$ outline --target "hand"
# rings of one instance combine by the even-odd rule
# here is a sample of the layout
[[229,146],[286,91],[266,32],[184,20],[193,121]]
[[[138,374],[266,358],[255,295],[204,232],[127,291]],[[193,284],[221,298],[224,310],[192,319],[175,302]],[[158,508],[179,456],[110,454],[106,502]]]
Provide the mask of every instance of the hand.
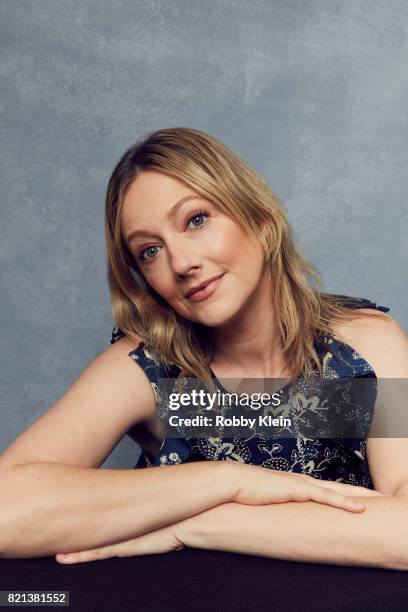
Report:
[[64,564],[79,563],[106,559],[114,557],[124,557],[166,553],[180,550],[185,547],[178,535],[178,526],[181,523],[176,523],[129,540],[105,546],[81,551],[54,555],[57,562]]
[[329,481],[319,480],[307,475],[268,469],[258,466],[247,464],[238,464],[240,470],[238,490],[232,501],[242,504],[257,505],[295,501],[312,501],[340,508],[348,511],[357,512],[362,512],[366,508],[360,501],[356,502],[352,497],[368,497],[383,496],[382,493],[362,487]]

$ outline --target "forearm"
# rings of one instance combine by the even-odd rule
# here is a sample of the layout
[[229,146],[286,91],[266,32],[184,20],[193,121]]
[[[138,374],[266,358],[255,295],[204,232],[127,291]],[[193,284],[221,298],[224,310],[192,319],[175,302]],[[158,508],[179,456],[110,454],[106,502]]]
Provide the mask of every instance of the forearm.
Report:
[[131,538],[176,522],[233,499],[237,485],[233,466],[226,462],[202,462],[136,470],[99,469],[79,467],[49,462],[38,462],[11,468],[0,476],[0,557],[11,558],[44,556],[102,546]]
[[356,497],[366,506],[366,511],[357,514],[314,502],[293,502],[260,506],[254,506],[226,503],[188,519],[179,526],[185,545],[198,548],[227,551],[294,561],[354,566],[380,567],[391,569],[408,570],[408,530],[407,525],[408,497],[389,497],[379,498]]

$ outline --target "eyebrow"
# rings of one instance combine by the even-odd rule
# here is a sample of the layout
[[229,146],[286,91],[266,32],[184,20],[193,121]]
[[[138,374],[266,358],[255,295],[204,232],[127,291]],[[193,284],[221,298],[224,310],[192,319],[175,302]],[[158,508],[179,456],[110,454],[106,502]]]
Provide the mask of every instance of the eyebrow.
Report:
[[[172,220],[176,215],[179,209],[188,201],[195,199],[205,199],[201,196],[197,195],[188,195],[183,198],[174,204],[167,214],[166,219]],[[149,232],[139,229],[140,230],[135,230],[130,233],[126,240],[129,245],[136,237],[143,236],[150,236]]]

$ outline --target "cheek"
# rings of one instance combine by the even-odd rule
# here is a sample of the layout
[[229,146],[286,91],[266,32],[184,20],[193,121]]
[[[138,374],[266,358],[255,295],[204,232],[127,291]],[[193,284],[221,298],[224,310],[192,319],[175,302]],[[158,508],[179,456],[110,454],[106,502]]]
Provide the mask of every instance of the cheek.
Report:
[[168,275],[164,271],[157,268],[155,271],[149,271],[145,273],[145,277],[147,282],[156,292],[164,297],[168,296],[172,290],[172,286],[170,283]]
[[219,224],[216,231],[207,234],[205,242],[206,253],[211,255],[211,257],[225,263],[235,263],[248,252],[248,239],[239,226],[225,217],[223,222]]
[[217,262],[224,263],[228,262],[233,254],[232,252],[233,238],[229,236],[226,232],[219,231],[219,232],[208,233],[205,238],[201,243],[200,248],[201,255],[203,259],[211,259]]
[[149,285],[164,299],[171,304],[175,298],[179,298],[180,291],[175,283],[172,271],[168,267],[162,268],[158,267],[154,272],[150,272],[147,278]]
[[264,257],[263,251],[261,245],[253,242],[240,228],[232,232],[225,246],[225,250],[228,254],[229,258],[236,263],[236,265],[245,269],[250,274],[256,271],[258,267],[262,264]]

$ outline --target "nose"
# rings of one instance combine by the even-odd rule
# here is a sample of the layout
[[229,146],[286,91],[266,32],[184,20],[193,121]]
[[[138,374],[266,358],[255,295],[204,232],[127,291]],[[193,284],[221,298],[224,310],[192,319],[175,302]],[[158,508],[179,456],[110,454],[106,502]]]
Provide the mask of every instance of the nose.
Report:
[[201,265],[201,260],[198,253],[188,241],[181,238],[176,239],[172,238],[171,243],[168,247],[169,259],[171,267],[177,276],[187,276],[191,271],[199,269]]

